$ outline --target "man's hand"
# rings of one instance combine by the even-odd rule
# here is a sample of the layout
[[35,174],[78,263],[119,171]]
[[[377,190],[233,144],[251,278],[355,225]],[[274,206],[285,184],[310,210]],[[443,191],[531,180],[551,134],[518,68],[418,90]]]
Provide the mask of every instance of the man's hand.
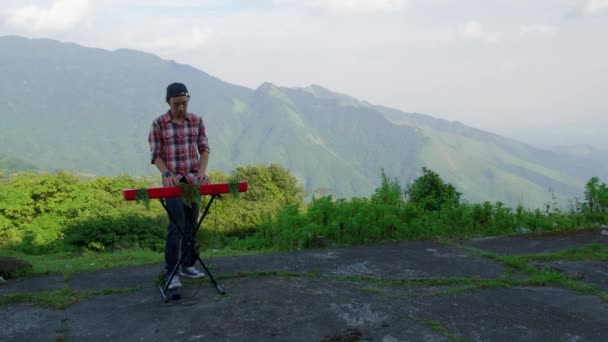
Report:
[[199,184],[209,184],[210,182],[210,178],[205,174],[207,173],[203,172],[197,174],[196,179]]
[[171,176],[167,177],[163,177],[162,182],[163,186],[166,187],[176,186],[178,185],[178,181],[176,176],[172,174]]

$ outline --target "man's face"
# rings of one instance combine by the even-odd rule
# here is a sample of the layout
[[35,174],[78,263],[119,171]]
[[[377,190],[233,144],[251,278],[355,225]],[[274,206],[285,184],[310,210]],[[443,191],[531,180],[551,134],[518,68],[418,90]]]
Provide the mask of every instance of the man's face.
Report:
[[174,116],[179,117],[183,117],[186,115],[189,98],[188,96],[179,96],[181,97],[176,97],[170,98],[168,102],[170,107],[171,112]]

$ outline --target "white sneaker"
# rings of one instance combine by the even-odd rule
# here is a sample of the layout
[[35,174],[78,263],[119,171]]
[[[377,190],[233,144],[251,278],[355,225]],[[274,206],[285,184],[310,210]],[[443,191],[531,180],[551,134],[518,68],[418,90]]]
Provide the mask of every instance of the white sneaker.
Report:
[[205,273],[198,271],[194,266],[190,266],[192,267],[182,268],[180,274],[182,276],[197,279],[195,278],[200,278],[205,276]]
[[182,286],[181,281],[180,283],[179,278],[176,274],[171,280],[171,281],[169,284],[168,289],[172,289],[177,288]]

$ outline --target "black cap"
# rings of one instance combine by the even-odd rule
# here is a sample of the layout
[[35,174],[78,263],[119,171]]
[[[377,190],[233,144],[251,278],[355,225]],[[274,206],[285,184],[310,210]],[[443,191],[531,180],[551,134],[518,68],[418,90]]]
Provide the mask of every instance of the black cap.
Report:
[[167,100],[174,97],[185,96],[189,96],[189,95],[188,91],[185,85],[181,83],[172,83],[167,87],[166,98]]

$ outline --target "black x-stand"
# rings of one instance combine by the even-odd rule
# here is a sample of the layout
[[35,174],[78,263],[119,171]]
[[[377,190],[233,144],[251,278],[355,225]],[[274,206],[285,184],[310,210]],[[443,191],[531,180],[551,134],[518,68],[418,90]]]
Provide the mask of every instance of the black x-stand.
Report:
[[186,239],[186,245],[170,275],[166,280],[164,287],[159,285],[158,287],[165,302],[169,301],[167,294],[170,292],[171,299],[180,299],[181,295],[179,292],[179,288],[169,290],[168,288],[171,281],[179,269],[184,258],[191,253],[195,253],[197,259],[200,263],[209,277],[212,283],[216,288],[220,294],[225,295],[225,291],[223,289],[216,281],[213,276],[200,257],[200,255],[195,243],[195,237],[203,221],[207,215],[210,207],[215,197],[220,195],[213,194],[206,206],[202,215],[199,220],[191,237],[187,237],[184,230],[177,222],[167,207],[163,198],[159,199],[171,220],[177,227],[179,232],[183,239]]

